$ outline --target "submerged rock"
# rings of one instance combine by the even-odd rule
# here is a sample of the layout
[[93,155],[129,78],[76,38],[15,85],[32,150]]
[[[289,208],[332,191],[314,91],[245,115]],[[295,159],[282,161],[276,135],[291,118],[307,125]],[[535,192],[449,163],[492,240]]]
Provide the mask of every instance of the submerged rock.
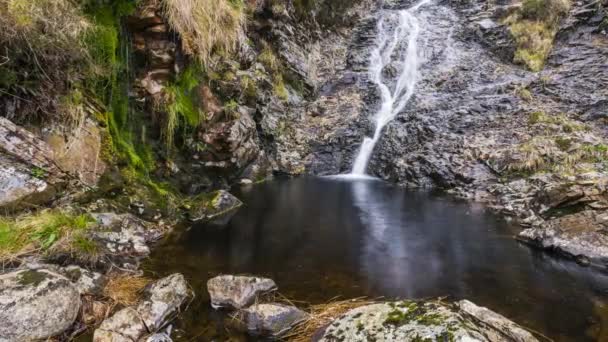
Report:
[[[167,322],[171,315],[177,312],[190,293],[186,282],[182,274],[174,274],[157,281],[145,289],[144,298],[136,308],[124,308],[105,320],[95,332],[93,342],[108,342],[137,341],[149,333],[153,333],[164,326]],[[169,335],[167,337],[170,342]],[[153,334],[148,339],[152,338]]]
[[271,279],[246,276],[222,275],[211,279],[207,282],[207,286],[211,301],[212,308],[221,308],[242,309],[253,303],[259,295],[277,289],[275,282]]
[[275,303],[267,304],[256,304],[242,311],[239,315],[250,333],[260,335],[280,336],[286,332],[298,323],[306,319],[309,315],[296,307]]
[[472,341],[486,341],[490,342],[507,341],[537,341],[532,335],[514,323],[502,316],[465,300],[454,304],[448,304],[441,302],[413,302],[409,301],[374,304],[353,309],[332,323],[324,332],[320,341],[415,341],[419,340]]
[[244,204],[237,198],[225,190],[220,190],[210,195],[195,201],[191,205],[189,212],[189,217],[191,221],[211,220],[215,219],[234,211]]
[[76,319],[81,304],[79,291],[74,287],[68,279],[60,275],[44,269],[22,270],[0,275],[0,341],[19,341],[45,339],[60,334],[71,326]]

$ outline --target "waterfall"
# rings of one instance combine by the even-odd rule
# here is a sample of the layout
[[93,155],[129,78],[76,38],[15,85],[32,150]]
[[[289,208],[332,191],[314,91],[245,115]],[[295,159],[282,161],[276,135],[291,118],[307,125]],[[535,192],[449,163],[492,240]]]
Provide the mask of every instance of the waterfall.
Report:
[[[365,137],[352,168],[351,176],[361,176],[365,175],[367,167],[375,146],[380,138],[384,127],[404,108],[413,95],[418,76],[418,39],[420,28],[419,22],[415,15],[416,11],[422,6],[430,2],[432,0],[423,0],[412,7],[404,10],[384,12],[378,23],[378,34],[377,43],[371,53],[370,62],[370,78],[379,89],[381,94],[381,107],[374,117],[375,125],[375,131],[373,137]],[[395,80],[383,75],[386,68],[397,64],[398,73]],[[402,51],[407,36],[405,52]]]

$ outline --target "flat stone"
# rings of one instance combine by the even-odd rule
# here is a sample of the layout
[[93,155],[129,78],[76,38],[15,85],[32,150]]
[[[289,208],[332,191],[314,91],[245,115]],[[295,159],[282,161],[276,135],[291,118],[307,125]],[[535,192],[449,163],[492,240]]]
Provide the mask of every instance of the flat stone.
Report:
[[60,275],[44,269],[31,270],[27,269],[0,275],[0,326],[0,341],[19,341],[45,339],[60,334],[71,326],[76,319],[81,305],[80,294],[68,279]]
[[222,308],[241,309],[253,303],[259,295],[277,289],[276,284],[272,279],[247,276],[222,275],[211,279],[206,283],[211,300],[211,306],[215,308]]

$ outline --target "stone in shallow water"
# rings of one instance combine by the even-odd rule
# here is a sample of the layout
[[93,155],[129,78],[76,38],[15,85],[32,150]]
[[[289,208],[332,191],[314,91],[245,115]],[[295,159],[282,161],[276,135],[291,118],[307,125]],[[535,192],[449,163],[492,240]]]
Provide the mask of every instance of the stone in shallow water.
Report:
[[248,331],[254,334],[276,336],[282,335],[298,323],[306,319],[309,315],[296,307],[275,303],[267,304],[256,304],[242,311],[240,315],[245,323]]
[[93,341],[96,342],[111,342],[136,341],[143,337],[150,332],[155,332],[166,324],[169,317],[176,312],[190,294],[187,284],[182,274],[174,274],[157,281],[145,289],[144,298],[136,308],[126,308],[119,311],[109,318],[104,321],[99,328],[95,331]]
[[405,301],[401,302],[373,304],[354,309],[334,321],[324,332],[320,341],[326,342],[335,341],[406,341],[427,340],[438,341],[445,340],[449,341],[528,342],[537,341],[530,333],[504,317],[485,308],[481,308],[468,301],[464,301],[454,304],[449,304],[441,302],[417,302]]
[[179,308],[189,296],[190,292],[186,281],[183,275],[179,274],[174,274],[155,282],[145,290],[144,296],[144,300],[138,305],[137,310],[145,324],[150,331],[155,331],[162,327],[169,316],[177,312]]
[[191,208],[189,211],[189,217],[191,221],[212,220],[230,213],[244,204],[237,198],[228,192],[223,190],[220,190],[210,195],[211,197],[206,196],[198,201],[194,201],[199,203],[193,203]]
[[79,292],[68,279],[60,275],[44,269],[22,270],[0,275],[0,341],[18,341],[46,339],[61,333],[70,327],[75,321],[81,304]]
[[211,279],[206,283],[211,300],[212,307],[217,308],[226,308],[241,309],[253,303],[257,296],[276,289],[276,285],[274,281],[268,278],[264,278],[245,276],[223,275]]

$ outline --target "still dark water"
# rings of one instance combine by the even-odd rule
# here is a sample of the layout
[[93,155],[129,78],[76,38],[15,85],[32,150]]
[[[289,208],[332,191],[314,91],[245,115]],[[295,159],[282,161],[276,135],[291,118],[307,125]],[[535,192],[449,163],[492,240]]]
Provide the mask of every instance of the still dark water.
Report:
[[559,341],[608,341],[608,275],[578,265],[528,248],[512,239],[518,229],[479,206],[428,193],[407,191],[378,181],[347,181],[313,178],[302,178],[293,180],[280,180],[240,189],[238,195],[245,204],[227,223],[198,225],[177,231],[158,246],[145,269],[160,276],[179,271],[186,276],[198,296],[176,324],[176,341],[218,341],[247,339],[228,327],[225,316],[210,309],[206,286],[207,279],[222,273],[244,273],[266,276],[275,280],[281,293],[289,298],[320,304],[338,296],[342,298],[356,297],[415,298],[447,296],[451,299],[467,299],[498,312],[517,322]]

